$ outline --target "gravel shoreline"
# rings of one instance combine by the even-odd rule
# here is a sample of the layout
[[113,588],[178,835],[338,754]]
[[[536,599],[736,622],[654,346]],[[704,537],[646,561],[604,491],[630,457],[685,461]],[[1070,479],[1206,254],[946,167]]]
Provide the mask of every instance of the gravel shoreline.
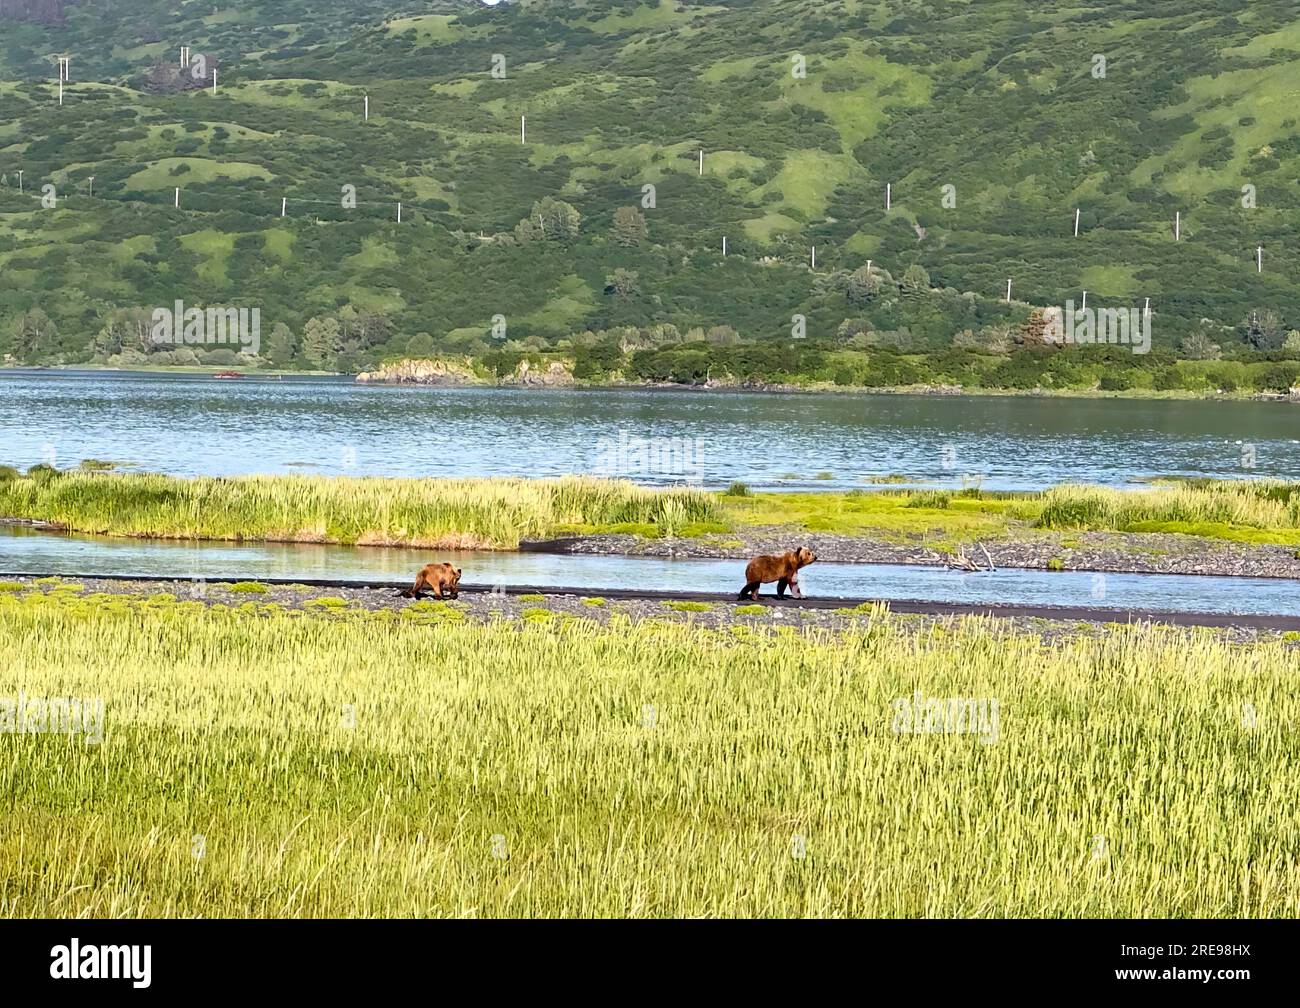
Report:
[[[984,549],[998,568],[1255,577],[1300,579],[1300,560],[1294,547],[1219,541],[1165,533],[1086,532],[1082,533],[1035,533],[1032,538],[988,539],[964,546],[967,556],[985,566]],[[662,558],[747,559],[760,554],[779,553],[803,545],[810,547],[823,562],[943,565],[951,558],[920,541],[900,543],[869,537],[840,535],[765,527],[699,538],[647,539],[632,535],[601,535],[576,537],[521,544],[522,551]]]

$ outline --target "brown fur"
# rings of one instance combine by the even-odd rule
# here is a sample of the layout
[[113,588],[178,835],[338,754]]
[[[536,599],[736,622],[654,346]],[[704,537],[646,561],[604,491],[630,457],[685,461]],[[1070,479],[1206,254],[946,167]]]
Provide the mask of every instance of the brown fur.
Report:
[[445,593],[452,599],[457,599],[462,570],[449,563],[428,564],[418,572],[413,587],[399,593],[401,597],[418,599],[426,589],[432,589],[435,598],[442,599]]
[[797,571],[817,560],[815,554],[805,546],[777,556],[767,555],[750,560],[745,573],[746,584],[739,595],[739,599],[758,599],[760,584],[778,582],[777,597],[783,598],[787,585],[791,590],[793,597],[802,599],[803,595],[797,579]]

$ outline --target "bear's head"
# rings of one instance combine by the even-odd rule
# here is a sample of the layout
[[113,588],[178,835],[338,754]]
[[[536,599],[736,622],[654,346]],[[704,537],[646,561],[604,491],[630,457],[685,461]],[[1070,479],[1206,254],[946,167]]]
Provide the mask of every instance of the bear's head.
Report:
[[793,551],[797,567],[801,568],[810,564],[816,560],[816,555],[808,548],[802,546]]

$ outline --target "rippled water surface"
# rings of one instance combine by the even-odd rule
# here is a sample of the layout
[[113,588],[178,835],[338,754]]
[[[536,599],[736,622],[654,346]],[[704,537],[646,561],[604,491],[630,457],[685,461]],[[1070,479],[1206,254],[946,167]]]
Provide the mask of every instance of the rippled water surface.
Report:
[[92,457],[178,475],[305,472],[427,476],[526,475],[602,472],[653,482],[693,481],[714,488],[738,479],[756,487],[865,487],[864,477],[898,473],[938,485],[958,485],[966,475],[990,488],[1036,488],[1073,479],[1116,485],[1154,474],[1236,477],[1254,474],[1300,479],[1300,407],[1284,403],[895,395],[759,394],[645,390],[532,390],[371,386],[345,379],[311,378],[217,380],[207,376],[0,371],[0,464],[27,466],[53,457],[61,467]]

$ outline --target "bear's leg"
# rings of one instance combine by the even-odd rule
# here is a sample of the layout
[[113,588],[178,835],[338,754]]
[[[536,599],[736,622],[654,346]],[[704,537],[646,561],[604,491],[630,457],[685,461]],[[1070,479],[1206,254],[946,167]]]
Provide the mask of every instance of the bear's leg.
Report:
[[739,594],[738,599],[743,600],[750,599],[757,600],[758,596],[758,590],[760,586],[760,582],[748,582]]
[[785,578],[781,578],[777,583],[777,588],[776,592],[777,598],[784,598],[786,589],[791,583],[789,579]]

